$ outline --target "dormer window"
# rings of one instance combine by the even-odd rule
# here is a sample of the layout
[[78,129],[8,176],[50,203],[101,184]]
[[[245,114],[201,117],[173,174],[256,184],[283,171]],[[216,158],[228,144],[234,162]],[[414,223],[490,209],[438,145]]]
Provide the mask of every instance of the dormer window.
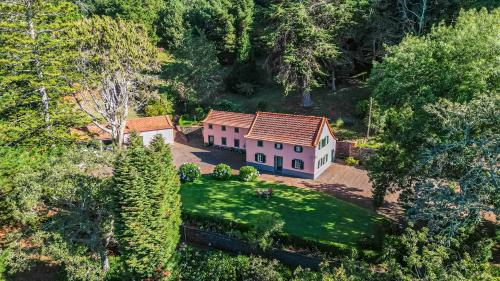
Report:
[[275,143],[275,149],[280,150],[284,149],[283,148],[283,144],[281,143]]

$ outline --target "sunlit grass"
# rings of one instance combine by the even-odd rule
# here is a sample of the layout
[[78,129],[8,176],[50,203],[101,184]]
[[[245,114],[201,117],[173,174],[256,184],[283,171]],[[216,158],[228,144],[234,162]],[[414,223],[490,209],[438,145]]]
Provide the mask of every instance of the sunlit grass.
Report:
[[[302,188],[262,181],[250,183],[241,182],[234,178],[228,181],[219,181],[206,176],[195,182],[183,184],[181,190],[183,209],[190,212],[219,217],[250,225],[258,220],[263,213],[271,213],[278,214],[285,222],[284,231],[290,234],[326,243],[349,246],[353,246],[364,236],[372,233],[375,225],[383,219],[369,210],[322,193]],[[270,186],[273,190],[273,196],[269,199],[260,198],[255,194],[258,188],[267,190]]]

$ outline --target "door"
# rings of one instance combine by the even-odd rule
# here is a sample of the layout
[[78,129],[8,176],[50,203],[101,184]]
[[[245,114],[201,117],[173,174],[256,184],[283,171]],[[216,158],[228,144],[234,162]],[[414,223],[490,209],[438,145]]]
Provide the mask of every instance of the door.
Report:
[[283,157],[279,156],[274,156],[274,172],[281,173],[283,169]]
[[209,146],[213,146],[214,142],[214,136],[208,136],[208,144]]

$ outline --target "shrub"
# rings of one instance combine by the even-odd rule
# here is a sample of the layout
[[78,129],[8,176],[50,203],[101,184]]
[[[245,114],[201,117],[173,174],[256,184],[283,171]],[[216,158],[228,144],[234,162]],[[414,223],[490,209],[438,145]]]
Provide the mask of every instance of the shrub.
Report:
[[345,164],[349,166],[355,166],[359,164],[359,160],[358,160],[353,157],[350,156],[345,159]]
[[257,244],[260,247],[265,250],[271,247],[275,241],[273,238],[283,230],[284,222],[277,214],[270,214],[266,213],[261,215],[261,216],[258,222],[252,226],[252,230],[247,233],[247,237],[251,243]]
[[248,182],[252,182],[256,180],[260,174],[256,168],[252,166],[244,166],[240,168],[239,173],[239,177],[241,181]]
[[212,175],[213,177],[219,180],[227,180],[231,177],[232,173],[231,167],[228,165],[222,163],[215,165]]
[[201,171],[199,167],[196,164],[192,163],[185,163],[180,166],[179,171],[179,176],[182,182],[192,182],[198,179],[201,175]]

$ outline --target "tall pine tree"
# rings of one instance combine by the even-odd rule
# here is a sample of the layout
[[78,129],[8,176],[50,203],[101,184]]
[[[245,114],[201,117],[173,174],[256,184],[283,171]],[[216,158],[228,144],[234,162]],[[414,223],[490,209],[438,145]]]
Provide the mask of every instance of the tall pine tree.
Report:
[[132,136],[131,145],[119,158],[115,165],[114,184],[114,206],[116,215],[115,230],[121,256],[131,278],[140,279],[149,277],[156,278],[173,266],[173,255],[179,239],[180,211],[179,180],[173,165],[169,147],[165,145],[162,137],[155,137],[149,148],[143,146],[138,136]]
[[65,1],[31,0],[5,0],[0,2],[0,144],[35,143],[41,143],[45,145],[65,140],[69,137],[67,128],[79,125],[80,118],[74,106],[64,101],[64,97],[72,92],[71,84],[73,71],[71,61],[77,55],[76,50],[72,46],[72,41],[65,32],[78,16],[76,6]]

